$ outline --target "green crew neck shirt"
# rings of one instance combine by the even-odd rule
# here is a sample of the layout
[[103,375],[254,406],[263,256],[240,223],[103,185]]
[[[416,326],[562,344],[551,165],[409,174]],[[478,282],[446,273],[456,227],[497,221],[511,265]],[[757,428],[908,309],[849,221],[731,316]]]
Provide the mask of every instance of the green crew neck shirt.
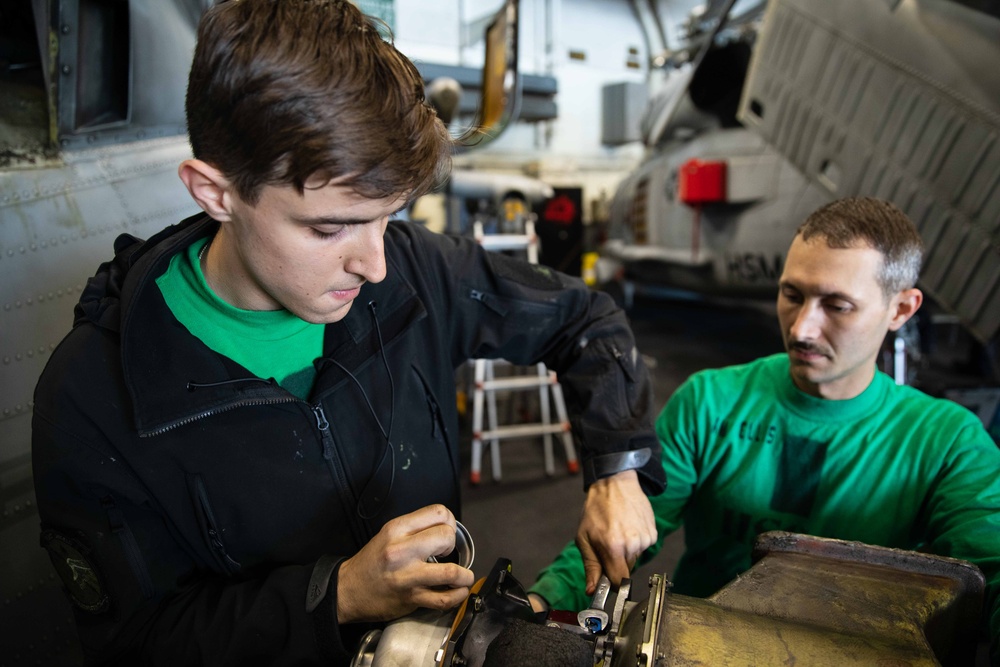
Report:
[[[781,353],[743,365],[695,373],[673,394],[656,422],[667,483],[664,493],[650,499],[658,529],[658,543],[639,559],[645,563],[661,548],[664,537],[684,524],[686,550],[675,571],[672,592],[700,597],[710,595],[751,567],[753,545],[758,534],[774,529],[904,549],[917,550],[970,561],[981,569],[986,579],[985,609],[995,642],[1000,638],[1000,456],[1000,451],[976,416],[954,402],[931,397],[910,386],[896,386],[890,377],[879,371],[864,392],[849,400],[824,400],[799,391],[790,377],[788,354]],[[578,610],[587,606],[584,569],[579,549],[572,542],[541,574],[531,590],[545,598],[556,609]]]
[[168,269],[156,281],[167,305],[177,320],[208,347],[240,364],[256,376],[263,378],[275,378],[281,386],[299,398],[307,398],[317,375],[312,361],[321,355],[325,326],[304,321],[286,310],[258,311],[239,309],[225,302],[214,293],[206,282],[198,255],[210,240],[200,239],[172,257]]

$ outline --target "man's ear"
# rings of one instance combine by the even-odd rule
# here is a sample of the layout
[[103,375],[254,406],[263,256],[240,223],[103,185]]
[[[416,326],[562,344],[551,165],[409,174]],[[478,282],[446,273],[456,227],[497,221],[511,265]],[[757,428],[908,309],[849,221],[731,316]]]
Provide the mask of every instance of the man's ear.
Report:
[[920,289],[912,288],[902,291],[894,297],[891,306],[892,316],[890,320],[889,327],[889,331],[898,331],[919,309],[923,300],[923,295]]
[[181,163],[178,170],[178,175],[197,204],[212,218],[219,221],[227,221],[231,219],[231,184],[220,171],[202,160],[188,159]]

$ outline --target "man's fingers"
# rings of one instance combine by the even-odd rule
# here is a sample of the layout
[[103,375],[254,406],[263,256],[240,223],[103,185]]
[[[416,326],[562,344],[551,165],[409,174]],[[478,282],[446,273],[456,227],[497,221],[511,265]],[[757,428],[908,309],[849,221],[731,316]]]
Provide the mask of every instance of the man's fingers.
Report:
[[421,565],[419,573],[419,581],[415,583],[415,587],[445,587],[450,588],[471,587],[475,580],[475,576],[472,571],[453,563],[426,563]]
[[585,572],[586,584],[586,593],[591,596],[595,591],[602,572],[601,562],[597,557],[586,536],[578,536],[577,541],[577,545],[582,557]]
[[456,520],[453,514],[443,505],[437,504],[427,506],[396,518],[386,523],[383,529],[392,537],[396,538],[418,533],[434,526],[443,525],[448,525],[453,533],[456,529]]
[[468,598],[470,591],[469,587],[456,587],[458,588],[436,589],[415,589],[412,599],[415,604],[419,607],[442,610],[450,609],[460,604]]
[[629,576],[630,570],[627,562],[620,554],[613,557],[607,557],[604,561],[605,573],[612,585],[616,587],[620,585],[621,581]]

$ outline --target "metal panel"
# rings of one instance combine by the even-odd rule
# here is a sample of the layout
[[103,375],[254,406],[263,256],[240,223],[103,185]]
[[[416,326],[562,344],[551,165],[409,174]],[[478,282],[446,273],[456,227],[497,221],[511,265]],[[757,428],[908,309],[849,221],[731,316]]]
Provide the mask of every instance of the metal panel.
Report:
[[616,146],[642,140],[641,125],[642,116],[648,100],[647,84],[636,82],[620,82],[602,86],[602,124],[601,141],[603,145]]
[[72,325],[73,307],[89,276],[111,255],[114,238],[124,231],[143,238],[198,211],[176,174],[177,166],[190,152],[186,136],[64,154],[64,161],[37,168],[6,169],[0,173],[0,444],[0,544],[0,599],[2,606],[0,653],[5,664],[80,665],[79,650],[68,604],[60,591],[61,585],[39,543],[39,524],[34,499],[30,459],[30,427],[33,389],[50,354]]
[[995,337],[1000,327],[995,267],[1000,259],[1000,72],[1000,19],[948,0],[904,0],[892,3],[876,3],[865,0],[771,0],[740,104],[740,120],[760,134],[799,169],[834,196],[871,195],[891,199],[915,220],[929,249],[920,286],[941,305],[954,311],[971,331],[983,341]]

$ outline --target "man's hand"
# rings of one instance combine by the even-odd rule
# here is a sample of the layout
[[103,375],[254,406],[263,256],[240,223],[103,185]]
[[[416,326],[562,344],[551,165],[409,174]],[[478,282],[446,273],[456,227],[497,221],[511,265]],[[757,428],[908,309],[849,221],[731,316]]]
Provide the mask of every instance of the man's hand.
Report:
[[337,582],[337,606],[338,622],[383,621],[398,618],[420,607],[443,610],[451,608],[465,600],[474,581],[473,572],[456,564],[427,562],[430,556],[445,556],[454,549],[456,538],[456,520],[450,511],[442,505],[432,505],[392,520],[385,524],[378,534],[355,555],[341,564]]
[[586,591],[588,595],[593,595],[603,570],[615,587],[628,576],[632,567],[641,553],[655,542],[657,536],[654,516],[650,503],[640,487],[637,474],[634,470],[628,470],[596,481],[589,488],[576,538],[576,542],[582,556],[586,575]]

